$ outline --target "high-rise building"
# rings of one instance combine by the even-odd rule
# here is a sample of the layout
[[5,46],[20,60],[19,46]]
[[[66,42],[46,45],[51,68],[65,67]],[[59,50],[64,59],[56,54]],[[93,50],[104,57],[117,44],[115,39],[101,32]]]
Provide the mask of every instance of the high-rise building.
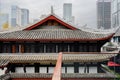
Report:
[[11,25],[12,27],[21,26],[21,10],[17,5],[16,7],[15,5],[11,7]]
[[[113,0],[111,1],[112,11],[112,15],[111,13],[112,19],[112,28],[116,28],[120,27],[120,0]],[[118,30],[117,31],[115,35],[114,34],[113,41],[119,43],[120,43],[120,29]]]
[[2,0],[0,0],[0,30],[3,29],[1,30],[6,29],[10,28],[9,27],[9,14],[5,13],[2,12]]
[[0,0],[0,14],[1,12],[1,1],[3,0]]
[[111,1],[112,9],[112,26],[113,28],[119,26],[120,26],[120,0],[113,0]]
[[29,21],[29,10],[25,9],[22,9],[15,5],[11,7],[11,26],[14,27],[19,27],[27,25]]
[[8,29],[9,27],[9,15],[7,14],[0,14],[0,29]]
[[109,0],[98,0],[97,3],[97,25],[98,29],[110,29],[111,27],[111,1]]
[[22,26],[26,26],[29,22],[29,10],[27,9],[21,9],[22,14],[21,15],[22,19],[21,17],[21,24]]
[[72,22],[72,4],[70,3],[65,3],[63,6],[63,18],[68,22]]

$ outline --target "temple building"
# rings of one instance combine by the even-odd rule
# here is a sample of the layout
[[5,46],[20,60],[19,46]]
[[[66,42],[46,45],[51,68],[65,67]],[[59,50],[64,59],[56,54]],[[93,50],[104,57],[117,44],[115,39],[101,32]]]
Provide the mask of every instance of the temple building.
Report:
[[[101,64],[107,65],[108,61],[109,61],[113,58],[119,54],[115,53],[105,53],[101,52],[101,47],[113,37],[114,33],[109,33],[105,34],[101,33],[88,32],[81,30],[77,28],[73,25],[68,23],[53,13],[51,13],[51,14],[45,17],[45,18],[34,24],[29,25],[29,26],[24,28],[21,30],[8,32],[4,33],[0,33],[0,68],[2,69],[7,68],[6,72],[5,70],[5,75],[0,76],[0,80],[52,80],[56,80],[51,78],[56,69],[54,71],[58,57],[58,56],[60,52],[64,55],[62,57],[61,76],[60,75],[61,80],[111,80],[115,78],[116,78],[116,76],[103,68],[102,68]],[[60,64],[58,61],[58,65]]]

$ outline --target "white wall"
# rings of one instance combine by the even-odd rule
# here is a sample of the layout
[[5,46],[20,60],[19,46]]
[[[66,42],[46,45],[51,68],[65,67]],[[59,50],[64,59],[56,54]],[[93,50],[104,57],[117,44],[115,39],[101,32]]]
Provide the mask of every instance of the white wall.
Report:
[[16,67],[15,70],[16,73],[24,73],[23,67]]
[[89,67],[89,73],[97,73],[97,67]]
[[4,68],[4,70],[0,69],[0,75],[6,74],[5,73],[5,72],[7,68]]
[[54,67],[49,67],[48,70],[49,68],[48,73],[53,73],[54,71]]
[[74,73],[74,67],[67,67],[67,73]]
[[62,67],[62,73],[65,73],[65,67]]
[[39,70],[40,70],[39,73],[47,73],[47,67],[40,67]]
[[26,67],[26,73],[35,73],[35,71],[34,67]]
[[85,67],[79,67],[79,73],[84,73],[84,71]]

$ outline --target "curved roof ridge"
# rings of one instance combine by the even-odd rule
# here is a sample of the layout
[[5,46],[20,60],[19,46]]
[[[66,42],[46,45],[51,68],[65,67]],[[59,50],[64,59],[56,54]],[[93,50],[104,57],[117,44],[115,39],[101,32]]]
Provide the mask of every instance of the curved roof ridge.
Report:
[[36,22],[31,24],[32,25],[29,25],[22,30],[32,30],[30,29],[34,28],[39,25],[45,22],[50,19],[53,19],[59,22],[64,25],[68,28],[74,30],[78,29],[79,28],[75,27],[76,26],[72,24],[63,19],[57,15],[53,13],[51,14],[50,14]]

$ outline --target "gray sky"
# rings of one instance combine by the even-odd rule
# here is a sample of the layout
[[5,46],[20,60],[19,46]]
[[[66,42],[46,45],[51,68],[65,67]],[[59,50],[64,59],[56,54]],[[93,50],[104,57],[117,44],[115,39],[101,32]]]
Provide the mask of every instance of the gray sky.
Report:
[[49,14],[50,12],[50,8],[52,4],[53,6],[55,11],[54,11],[58,16],[62,17],[63,13],[63,3],[72,3],[72,8],[73,6],[72,10],[73,14],[71,15],[75,16],[75,21],[78,25],[82,26],[86,24],[87,24],[87,26],[92,28],[96,28],[96,0],[1,0],[2,4],[2,11],[5,12],[9,12],[10,14],[10,6],[13,5],[17,5],[21,8],[24,8],[29,9],[30,13],[30,17],[31,21],[33,19],[35,19],[39,17],[43,14]]

